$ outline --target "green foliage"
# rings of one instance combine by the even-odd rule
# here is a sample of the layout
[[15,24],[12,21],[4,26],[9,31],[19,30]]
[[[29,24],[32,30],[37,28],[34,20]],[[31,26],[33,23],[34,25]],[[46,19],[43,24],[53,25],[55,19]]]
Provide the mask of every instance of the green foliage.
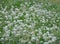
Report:
[[[26,15],[26,12],[25,11],[29,11],[30,12],[29,15],[31,15],[31,16],[29,16],[29,19],[30,17],[34,17],[34,18],[32,18],[32,21],[29,22],[27,22],[28,25],[30,25],[31,22],[33,22],[35,20],[35,21],[38,21],[36,22],[35,28],[34,28],[35,30],[34,31],[39,28],[41,28],[43,26],[42,30],[43,34],[46,33],[48,30],[43,30],[46,29],[44,26],[47,26],[49,28],[53,27],[53,24],[57,25],[58,27],[60,27],[60,19],[58,17],[60,17],[60,5],[59,4],[52,3],[51,1],[48,0],[0,0],[0,31],[1,33],[0,33],[0,39],[3,37],[3,35],[5,32],[3,29],[4,26],[8,25],[5,21],[9,21],[10,19],[7,20],[5,17],[5,16],[7,14],[3,13],[3,11],[5,12],[8,11],[8,15],[7,16],[13,14],[11,13],[11,10],[10,10],[12,7],[13,6],[13,11],[15,11],[15,8],[18,8],[19,10],[16,11],[16,17],[18,15],[19,12],[21,12],[22,13],[23,12],[23,15],[22,16],[19,16],[18,20],[23,20],[22,23],[25,23],[26,21],[25,21],[25,15]],[[51,16],[51,19],[49,17],[45,16],[42,14],[42,15],[37,17],[37,16],[33,16],[31,14],[34,13],[34,10],[33,11],[29,11],[29,8],[34,5],[35,3],[38,4],[38,3],[44,4],[42,5],[42,8],[41,8],[43,10],[43,9],[46,9],[47,11],[51,11],[51,12],[57,12],[53,14],[53,13],[50,14],[54,16]],[[23,38],[25,39],[28,38],[31,39],[31,37],[29,37],[28,33],[26,32],[27,34],[26,35],[28,35],[27,37],[22,35],[18,37],[14,37],[15,35],[12,34],[10,31],[10,35],[9,35],[10,37],[13,38],[13,39],[10,40],[3,40],[2,41],[0,40],[0,44],[2,44],[3,41],[3,44],[17,44],[18,43],[19,44],[19,41],[18,42],[19,38]],[[60,33],[60,30],[59,29],[58,30],[55,28],[56,29],[51,31],[51,30],[49,30],[50,33],[53,33],[59,39],[60,39],[60,34],[59,34]],[[48,19],[48,21],[45,23],[39,21],[42,20],[43,15],[45,17],[45,19]],[[39,44],[41,42],[41,44],[43,44],[43,42],[46,42],[41,35],[41,38],[39,38],[40,41],[39,41]],[[14,26],[14,24],[11,26],[8,27],[9,30],[12,31],[13,28]],[[28,27],[25,27],[26,30],[28,29],[29,32],[32,31],[34,29],[28,28]],[[12,15],[11,17],[12,18],[12,21],[11,22],[13,22],[14,21],[14,18],[15,16]],[[58,40],[56,41],[56,43],[54,42],[52,44],[57,44],[57,42],[58,42],[58,44],[59,44],[60,41],[58,42]],[[36,41],[31,41],[32,42],[32,44],[36,44]],[[6,11],[3,10],[7,6],[7,8]],[[36,37],[38,32],[34,32],[36,36]],[[27,42],[26,43],[21,43],[21,44],[28,44]],[[55,23],[53,21],[52,19],[54,19]],[[59,13],[56,15],[54,14]],[[24,8],[24,6],[27,6]],[[22,4],[23,6],[20,5]],[[25,2],[27,2],[27,4]],[[18,23],[15,23],[18,24]],[[22,33],[23,31],[21,32]],[[49,5],[49,4],[51,4]],[[20,11],[18,12],[18,11]],[[31,13],[31,12],[33,12]],[[38,17],[40,17],[38,18]],[[57,20],[59,20],[57,21]],[[57,32],[57,31],[59,31]],[[47,35],[47,36],[49,36]],[[49,40],[47,39],[47,40]],[[37,7],[36,7],[37,8]],[[34,9],[34,8],[33,8]],[[2,11],[2,12],[1,11]],[[36,13],[35,13],[36,14]],[[46,14],[45,14],[46,15]],[[40,18],[40,19],[39,19]],[[21,24],[20,25],[21,25]],[[26,29],[27,28],[27,29]],[[29,30],[30,29],[30,30]],[[10,39],[10,38],[9,39]],[[41,41],[42,41],[42,42]]]

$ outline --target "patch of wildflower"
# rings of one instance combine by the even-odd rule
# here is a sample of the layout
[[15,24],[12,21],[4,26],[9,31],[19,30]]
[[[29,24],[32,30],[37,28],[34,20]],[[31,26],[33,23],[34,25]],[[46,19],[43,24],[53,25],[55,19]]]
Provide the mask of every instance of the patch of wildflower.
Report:
[[[21,4],[20,8],[14,8],[14,6],[12,6],[10,10],[7,11],[6,8],[8,7],[6,7],[1,10],[0,11],[3,15],[4,13],[4,16],[6,20],[4,22],[7,24],[3,27],[4,33],[1,38],[0,40],[3,44],[5,41],[5,44],[7,40],[8,42],[6,43],[10,43],[12,41],[13,44],[14,42],[18,44],[20,43],[23,44],[27,43],[28,44],[34,44],[32,43],[41,44],[43,43],[44,44],[48,44],[56,41],[57,39],[56,33],[54,33],[57,32],[57,34],[60,27],[59,26],[60,22],[59,24],[60,19],[60,15],[59,17],[58,13],[50,11],[49,11],[46,9],[41,9],[43,5],[39,3],[40,4],[35,4],[31,6],[27,9],[27,6],[30,6],[26,4],[28,3],[26,2],[25,4]],[[55,32],[53,31],[55,30]]]

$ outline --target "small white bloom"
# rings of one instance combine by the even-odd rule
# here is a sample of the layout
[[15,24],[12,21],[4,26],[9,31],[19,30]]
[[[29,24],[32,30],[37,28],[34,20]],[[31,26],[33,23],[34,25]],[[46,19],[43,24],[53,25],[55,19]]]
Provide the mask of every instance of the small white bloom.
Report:
[[44,42],[43,44],[50,44],[48,42]]
[[0,32],[1,34],[1,30]]
[[56,37],[52,37],[52,40],[53,42],[56,41]]
[[34,40],[37,38],[33,37],[30,39]]
[[4,38],[1,38],[1,40],[4,40]]

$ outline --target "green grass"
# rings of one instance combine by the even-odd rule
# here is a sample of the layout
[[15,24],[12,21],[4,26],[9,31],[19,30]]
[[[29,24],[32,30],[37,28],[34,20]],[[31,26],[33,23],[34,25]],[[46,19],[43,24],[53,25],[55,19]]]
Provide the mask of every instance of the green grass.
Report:
[[[55,3],[52,3],[53,1],[51,2],[51,1],[45,0],[45,1],[44,0],[26,0],[24,1],[24,0],[2,0],[0,1],[0,44],[44,44],[44,42],[48,42],[50,39],[53,39],[53,37],[56,37],[56,40],[54,42],[52,42],[50,44],[60,44],[59,42],[60,42],[60,34],[59,33],[60,33],[60,5],[55,2]],[[46,34],[46,40],[44,38],[45,36],[44,34]],[[49,36],[53,36],[51,38],[48,38]],[[49,44],[49,43],[45,43],[45,44]],[[14,30],[16,28],[16,31]],[[38,36],[37,34],[39,34]],[[52,33],[53,35],[51,35]],[[26,41],[25,43],[24,41]],[[21,30],[21,29],[23,29]],[[31,33],[33,33],[31,34]],[[41,34],[41,33],[43,33]],[[24,34],[26,34],[24,35]],[[6,37],[6,36],[8,36]],[[36,38],[37,37],[37,39]],[[39,38],[39,37],[41,37]],[[31,40],[31,39],[33,39]],[[27,3],[27,4],[26,4]],[[41,4],[42,4],[42,5]],[[41,7],[40,6],[41,6]],[[31,8],[32,8],[32,9]],[[6,9],[6,10],[5,9]],[[13,11],[13,12],[12,11]],[[21,15],[21,16],[20,15]],[[16,18],[15,17],[16,17]],[[20,26],[20,27],[19,27]],[[18,28],[18,29],[17,29]],[[15,32],[14,31],[15,31]],[[14,33],[13,32],[14,32]],[[16,33],[15,33],[16,32]],[[18,32],[19,32],[19,33]],[[4,35],[5,34],[5,35]],[[8,35],[7,34],[8,34]],[[49,34],[50,34],[50,35]],[[9,35],[9,36],[8,35]]]

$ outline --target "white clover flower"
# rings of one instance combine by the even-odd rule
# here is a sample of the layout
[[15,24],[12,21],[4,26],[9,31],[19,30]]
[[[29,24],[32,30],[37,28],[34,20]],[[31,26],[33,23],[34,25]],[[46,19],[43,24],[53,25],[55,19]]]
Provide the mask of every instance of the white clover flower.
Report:
[[58,39],[54,36],[53,38],[52,36],[52,40],[53,42],[57,40]]
[[6,27],[3,27],[4,30],[8,30],[8,26],[4,26]]
[[51,29],[46,26],[46,30],[50,30]]
[[48,43],[52,43],[52,40],[49,40]]
[[11,11],[12,13],[12,15],[16,15],[16,12],[15,11]]
[[1,30],[0,32],[1,34]]
[[1,11],[1,13],[5,14],[5,11]]
[[17,8],[14,9],[17,11],[19,11],[19,9]]
[[32,44],[30,40],[28,43],[28,44]]
[[5,33],[6,35],[4,36],[9,36],[10,32],[10,30],[9,30],[5,31]]
[[16,31],[18,29],[13,28],[13,31]]
[[48,42],[44,42],[43,44],[50,44]]
[[26,32],[28,30],[23,30],[23,32]]
[[33,37],[32,36],[31,41],[33,41],[37,38]]
[[17,31],[12,31],[12,35],[13,33],[15,36],[16,32]]
[[43,39],[46,40],[48,39],[48,37],[46,33],[43,34]]
[[29,18],[29,14],[27,14],[26,13],[25,18]]
[[10,26],[9,27],[13,25],[13,23],[10,23],[6,26]]
[[26,5],[29,3],[25,2]]
[[18,19],[18,16],[15,16],[14,19]]
[[0,40],[4,40],[4,38],[1,38]]
[[2,23],[0,20],[0,25]]

